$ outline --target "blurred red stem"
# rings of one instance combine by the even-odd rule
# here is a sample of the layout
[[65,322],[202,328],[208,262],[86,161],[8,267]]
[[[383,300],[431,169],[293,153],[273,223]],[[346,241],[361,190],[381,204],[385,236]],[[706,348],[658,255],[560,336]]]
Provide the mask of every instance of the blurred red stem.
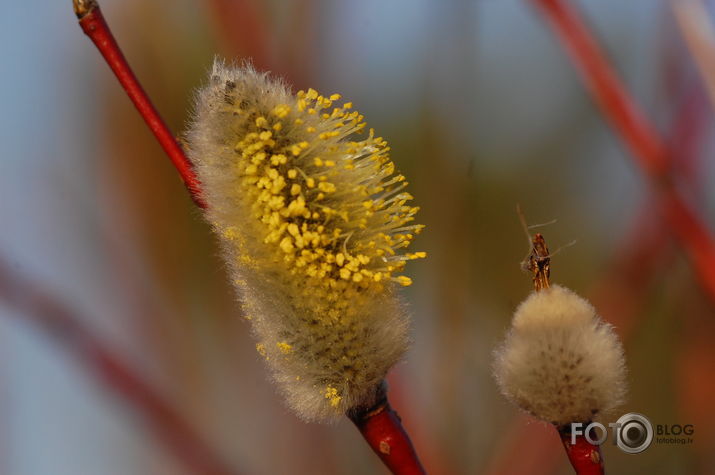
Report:
[[369,445],[393,474],[400,475],[422,475],[426,473],[420,462],[410,439],[403,426],[399,416],[390,405],[387,399],[385,385],[382,389],[382,396],[380,401],[371,408],[348,415]]
[[628,147],[645,174],[650,180],[658,194],[658,204],[674,235],[682,245],[698,275],[701,283],[710,299],[715,301],[715,240],[706,225],[689,205],[676,187],[670,174],[669,152],[655,129],[629,96],[576,9],[572,8],[567,0],[531,0],[542,10],[569,53],[586,86],[606,117]]
[[36,282],[30,281],[16,271],[12,265],[0,258],[0,300],[23,316],[30,318],[52,336],[74,351],[83,363],[109,387],[142,414],[155,434],[186,468],[188,473],[203,474],[228,475],[236,473],[209,446],[173,406],[147,381],[135,371],[95,335],[86,329],[80,319],[58,298],[41,290]]
[[577,475],[604,475],[604,470],[603,459],[601,453],[600,446],[589,443],[583,435],[576,436],[574,445],[572,439],[571,433],[567,430],[560,430],[557,428],[567,456]]
[[642,168],[654,178],[662,178],[667,175],[669,167],[667,150],[657,133],[626,92],[613,69],[576,9],[572,8],[567,0],[532,0],[544,13],[570,55],[588,89],[606,117],[610,121]]
[[[265,17],[262,10],[267,7],[264,3],[254,0],[210,0],[211,10],[218,34],[223,37],[224,42],[230,46],[230,53],[233,55],[250,57],[253,65],[260,70],[273,70],[275,65],[270,53],[269,37]],[[305,8],[301,3],[301,10]]]
[[200,184],[189,160],[164,121],[161,117],[137,79],[114,38],[108,25],[105,20],[97,3],[93,1],[75,1],[75,11],[79,18],[79,23],[82,29],[93,42],[113,72],[142,117],[173,164],[195,203],[201,208],[205,207],[200,195]]

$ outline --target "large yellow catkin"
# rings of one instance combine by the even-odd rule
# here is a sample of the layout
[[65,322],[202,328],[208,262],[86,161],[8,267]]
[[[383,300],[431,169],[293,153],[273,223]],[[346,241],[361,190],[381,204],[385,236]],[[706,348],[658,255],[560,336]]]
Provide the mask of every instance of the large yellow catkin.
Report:
[[305,420],[329,420],[353,408],[373,404],[377,388],[389,369],[402,357],[408,345],[407,315],[394,290],[412,281],[401,273],[407,260],[426,256],[421,252],[403,252],[423,226],[412,223],[418,208],[410,205],[411,195],[404,190],[407,184],[389,159],[387,142],[366,128],[363,118],[348,102],[337,105],[340,95],[323,96],[311,89],[294,94],[281,82],[248,66],[230,67],[216,61],[207,85],[197,92],[193,121],[186,135],[190,157],[195,166],[207,205],[206,216],[219,238],[246,317],[252,323],[259,353],[264,357],[289,405]]

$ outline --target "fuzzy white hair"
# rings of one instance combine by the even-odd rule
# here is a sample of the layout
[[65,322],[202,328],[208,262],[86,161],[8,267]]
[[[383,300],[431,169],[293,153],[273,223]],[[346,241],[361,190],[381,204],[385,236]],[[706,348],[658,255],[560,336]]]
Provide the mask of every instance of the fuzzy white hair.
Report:
[[409,285],[409,278],[397,275],[405,261],[425,255],[400,253],[422,226],[407,224],[418,209],[404,204],[412,198],[401,190],[406,183],[388,159],[386,142],[371,133],[361,141],[354,137],[365,129],[361,115],[351,110],[351,103],[333,107],[340,95],[322,96],[312,89],[294,95],[284,83],[254,70],[249,64],[231,68],[216,60],[208,84],[197,92],[194,119],[186,135],[189,155],[196,168],[207,206],[206,217],[221,240],[221,246],[246,316],[252,322],[259,353],[264,357],[289,406],[303,419],[313,421],[332,420],[355,408],[373,404],[383,376],[404,354],[408,346],[406,310],[394,291],[398,284]]
[[549,288],[534,292],[517,308],[505,341],[495,352],[494,373],[502,393],[511,401],[527,412],[543,420],[559,426],[575,422],[587,422],[623,403],[626,390],[624,351],[612,326],[601,319],[589,302],[563,286],[553,285]]

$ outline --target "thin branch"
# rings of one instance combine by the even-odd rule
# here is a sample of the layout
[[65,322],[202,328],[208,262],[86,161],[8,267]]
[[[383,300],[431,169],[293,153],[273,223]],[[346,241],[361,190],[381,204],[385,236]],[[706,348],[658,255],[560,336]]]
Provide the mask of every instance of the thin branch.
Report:
[[663,178],[669,172],[668,153],[656,130],[638,108],[636,104],[627,93],[596,40],[588,29],[577,10],[571,6],[568,0],[531,0],[546,17],[580,73],[585,85],[604,114],[644,170],[655,178]]
[[589,91],[614,129],[618,133],[657,192],[656,202],[675,236],[683,247],[699,278],[700,283],[711,300],[715,302],[715,240],[706,224],[691,207],[675,184],[671,176],[670,152],[655,129],[630,97],[576,9],[572,8],[567,0],[531,0],[543,12],[570,55]]
[[[95,0],[73,0],[75,10],[81,27],[97,47],[132,101],[179,172],[195,203],[202,208],[206,206],[200,198],[200,184],[188,159],[151,102],[133,73],[114,38]],[[402,475],[425,474],[410,440],[402,425],[399,417],[389,404],[386,395],[379,405],[367,412],[354,414],[350,417],[368,443],[393,473]],[[133,393],[143,388],[132,388],[132,378],[125,375],[121,365],[117,366],[117,360],[111,359],[102,365],[105,372],[116,373],[114,379],[118,389]],[[102,363],[105,355],[94,355],[93,360]],[[216,470],[205,473],[224,473]]]
[[84,32],[92,41],[100,52],[140,114],[179,173],[184,184],[196,204],[202,208],[206,207],[200,196],[200,183],[189,160],[142,87],[125,58],[102,14],[97,2],[93,0],[74,0],[74,8],[79,20],[79,24]]
[[143,416],[157,437],[192,474],[203,475],[209,474],[228,475],[238,473],[217,454],[183,417],[179,411],[161,395],[159,391],[155,388],[94,334],[85,328],[80,318],[59,298],[41,289],[38,283],[20,275],[12,265],[0,257],[0,300],[21,315],[31,320],[64,346],[72,350],[82,363],[111,389]]
[[390,405],[386,393],[386,383],[382,382],[381,395],[377,404],[371,408],[359,411],[348,416],[358,429],[366,441],[391,472],[396,475],[422,475],[426,473],[419,460],[408,435],[403,427],[399,416]]

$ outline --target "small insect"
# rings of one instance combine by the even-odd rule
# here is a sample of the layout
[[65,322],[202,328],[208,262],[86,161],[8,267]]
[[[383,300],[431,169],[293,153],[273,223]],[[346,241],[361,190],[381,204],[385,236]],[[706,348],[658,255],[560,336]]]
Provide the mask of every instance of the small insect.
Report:
[[538,291],[550,287],[550,265],[551,255],[542,233],[537,233],[531,237],[529,230],[530,228],[548,225],[556,222],[555,220],[542,224],[528,226],[520,205],[517,204],[517,213],[529,243],[530,250],[526,257],[522,260],[521,265],[522,269],[533,274],[534,289]]
[[550,287],[550,263],[551,257],[544,238],[541,233],[537,233],[530,239],[531,251],[521,264],[523,269],[533,274],[534,289],[538,291]]
[[550,284],[550,260],[564,248],[570,247],[576,243],[576,239],[563,246],[559,247],[555,252],[551,253],[550,252],[542,234],[538,233],[532,236],[529,231],[531,229],[550,225],[556,223],[557,219],[544,223],[532,225],[528,225],[520,206],[517,203],[517,213],[528,241],[530,250],[526,257],[522,260],[521,265],[523,271],[533,273],[533,281],[535,290],[540,290],[549,288]]

